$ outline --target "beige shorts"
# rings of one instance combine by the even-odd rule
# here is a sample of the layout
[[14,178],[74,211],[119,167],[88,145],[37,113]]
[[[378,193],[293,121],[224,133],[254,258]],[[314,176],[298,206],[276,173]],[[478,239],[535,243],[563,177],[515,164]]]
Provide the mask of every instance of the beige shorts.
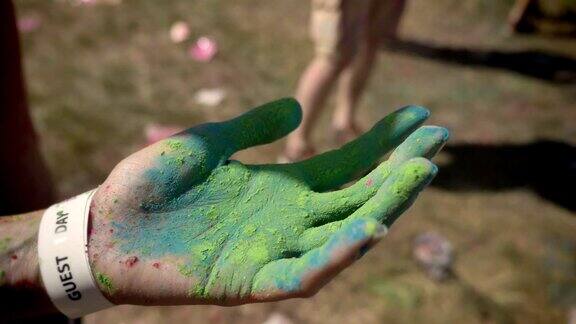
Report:
[[315,45],[315,50],[317,55],[326,55],[332,57],[338,57],[345,54],[352,55],[357,51],[360,44],[369,37],[385,37],[387,30],[386,24],[388,21],[387,17],[390,13],[389,4],[396,0],[312,0],[312,8],[310,28],[310,33]]

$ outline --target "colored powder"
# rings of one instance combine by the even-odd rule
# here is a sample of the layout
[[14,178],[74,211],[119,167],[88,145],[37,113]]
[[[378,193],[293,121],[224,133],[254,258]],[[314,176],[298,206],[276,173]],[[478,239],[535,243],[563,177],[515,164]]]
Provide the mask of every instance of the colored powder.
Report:
[[103,287],[109,294],[113,294],[115,292],[115,288],[110,277],[100,272],[96,272],[96,278],[102,288]]
[[4,252],[8,249],[11,238],[7,237],[9,238],[6,238],[0,239],[0,252]]

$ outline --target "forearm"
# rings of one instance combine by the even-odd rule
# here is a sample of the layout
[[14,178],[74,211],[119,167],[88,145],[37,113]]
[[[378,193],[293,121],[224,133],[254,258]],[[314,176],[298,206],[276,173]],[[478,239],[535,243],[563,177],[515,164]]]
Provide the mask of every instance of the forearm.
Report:
[[46,293],[41,281],[37,252],[37,235],[43,211],[36,211],[30,213],[4,217],[0,217],[0,302],[5,310],[10,310],[1,315],[15,318],[28,317],[57,312]]

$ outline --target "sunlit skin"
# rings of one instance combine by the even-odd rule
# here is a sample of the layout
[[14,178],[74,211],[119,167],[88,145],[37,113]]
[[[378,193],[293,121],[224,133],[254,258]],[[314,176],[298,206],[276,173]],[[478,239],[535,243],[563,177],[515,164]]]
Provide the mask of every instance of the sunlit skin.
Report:
[[[184,304],[211,304],[232,305],[312,295],[333,277],[356,260],[378,241],[392,224],[412,203],[418,194],[433,178],[438,169],[429,161],[449,138],[445,128],[430,126],[419,127],[430,114],[422,107],[410,106],[396,111],[379,122],[366,134],[339,149],[293,164],[248,165],[228,158],[237,151],[278,140],[298,126],[302,115],[298,103],[291,99],[283,99],[257,108],[235,119],[220,123],[203,124],[152,145],[128,157],[119,164],[96,192],[91,207],[89,239],[89,254],[94,274],[105,296],[115,303],[155,305]],[[371,168],[390,150],[394,150],[388,159],[345,190],[340,188]]]

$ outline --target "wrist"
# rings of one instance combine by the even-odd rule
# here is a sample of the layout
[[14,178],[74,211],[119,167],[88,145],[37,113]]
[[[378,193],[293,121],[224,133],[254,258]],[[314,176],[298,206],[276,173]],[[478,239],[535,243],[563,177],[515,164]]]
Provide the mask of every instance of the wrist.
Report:
[[94,279],[87,253],[87,243],[89,214],[90,204],[95,190],[92,190],[53,205],[45,211],[40,226],[38,237],[38,255],[40,270],[45,288],[52,301],[60,311],[70,318],[77,318],[113,306],[107,298],[103,296]]
[[[49,298],[43,285],[40,274],[37,250],[37,233],[44,210],[24,214],[0,218],[0,297],[0,301],[4,307],[12,309],[15,316],[30,316],[39,314],[52,313],[56,311]],[[34,311],[30,311],[30,307],[34,307]]]
[[43,288],[40,277],[37,250],[37,235],[39,224],[43,211],[37,211],[31,213],[6,217],[1,220],[3,226],[0,235],[0,282],[2,286],[26,286],[41,289]]

